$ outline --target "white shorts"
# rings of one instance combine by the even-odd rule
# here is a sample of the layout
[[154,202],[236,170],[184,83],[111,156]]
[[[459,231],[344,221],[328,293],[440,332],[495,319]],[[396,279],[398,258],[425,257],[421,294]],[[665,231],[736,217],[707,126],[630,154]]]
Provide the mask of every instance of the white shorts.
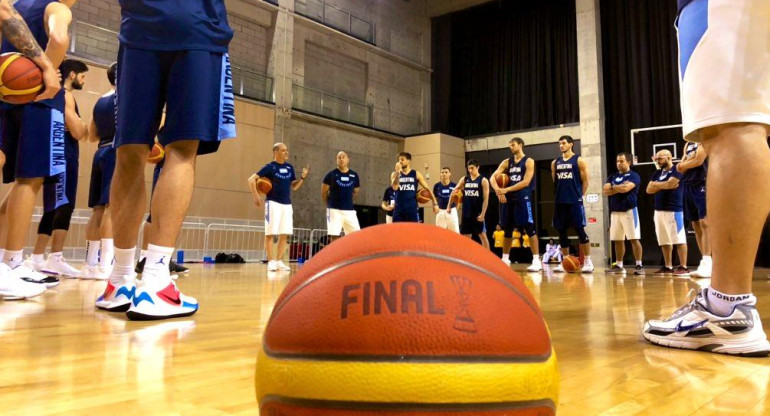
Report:
[[675,245],[686,244],[686,237],[684,223],[683,212],[661,211],[655,211],[654,220],[658,243],[660,246],[667,245]]
[[623,212],[611,212],[610,237],[611,241],[640,240],[641,238],[640,226],[638,212],[637,208],[636,208]]
[[453,207],[449,213],[444,209],[440,210],[438,214],[436,214],[435,222],[436,226],[453,231],[459,234],[459,221],[456,207],[455,209]]
[[267,201],[265,209],[265,235],[293,235],[293,210],[292,205],[277,203],[273,201]]
[[679,65],[683,130],[687,140],[699,141],[698,129],[733,122],[746,122],[770,125],[770,22],[770,0],[693,0],[681,13],[677,20],[679,44]]
[[334,236],[339,236],[344,229],[345,235],[360,230],[359,222],[355,210],[343,210],[327,208],[327,213],[326,217],[327,223],[327,235]]

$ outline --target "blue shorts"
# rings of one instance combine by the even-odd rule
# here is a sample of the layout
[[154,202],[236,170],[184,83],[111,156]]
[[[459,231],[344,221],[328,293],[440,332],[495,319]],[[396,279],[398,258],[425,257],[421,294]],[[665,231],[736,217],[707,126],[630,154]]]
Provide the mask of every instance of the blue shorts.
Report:
[[69,204],[74,205],[76,201],[78,181],[79,162],[76,160],[67,160],[65,172],[55,176],[45,178],[43,188],[43,206],[45,212],[52,211],[64,205]]
[[569,228],[578,229],[583,229],[586,225],[586,220],[584,207],[582,203],[578,204],[570,204],[556,203],[554,208],[553,227],[559,230],[565,230]]
[[524,200],[510,200],[506,203],[506,207],[502,223],[505,238],[511,238],[512,236],[513,229],[521,229],[526,231],[527,235],[534,235],[534,219],[531,199],[526,199]]
[[[234,98],[229,57],[225,54],[199,50],[181,51],[156,51],[131,48],[121,44],[118,56],[117,89],[117,117],[115,143],[116,148],[125,144],[145,144],[151,148],[156,134],[161,144],[165,146],[173,142],[183,140],[199,140],[198,154],[215,153],[221,140],[235,136]],[[166,117],[164,126],[158,131],[165,104]]]
[[56,176],[65,172],[65,128],[63,111],[65,104],[63,88],[55,97],[49,100],[22,105],[12,105],[4,104],[0,113],[0,147],[6,156],[6,162],[3,168],[3,181],[10,184],[17,178],[40,178]]
[[464,235],[477,234],[482,234],[486,232],[485,223],[484,221],[479,221],[474,217],[463,217],[462,222],[460,228],[460,234]]
[[116,150],[110,145],[98,148],[94,155],[91,174],[90,183],[88,205],[91,208],[98,206],[105,206],[109,204],[110,188],[116,162]]
[[707,213],[706,194],[706,190],[705,186],[692,186],[684,184],[683,192],[684,212],[684,221],[688,223],[702,220],[702,219],[706,218]]
[[393,223],[400,222],[412,222],[416,223],[419,222],[419,213],[415,211],[413,212],[394,212],[393,217]]

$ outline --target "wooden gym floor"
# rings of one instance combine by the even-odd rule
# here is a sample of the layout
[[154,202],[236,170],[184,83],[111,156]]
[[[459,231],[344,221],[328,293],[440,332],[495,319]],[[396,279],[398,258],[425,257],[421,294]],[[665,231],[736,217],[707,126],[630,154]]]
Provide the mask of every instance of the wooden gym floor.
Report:
[[[104,286],[103,282],[68,280],[33,301],[0,301],[0,415],[257,415],[253,378],[257,346],[275,300],[290,277],[288,272],[269,279],[263,265],[242,265],[192,265],[189,275],[179,280],[182,291],[199,299],[202,309],[192,318],[147,323],[126,321],[124,315],[96,312],[92,304]],[[669,278],[606,277],[601,269],[592,276],[521,273],[543,309],[553,335],[562,379],[557,415],[721,415],[770,415],[770,359],[742,358],[662,348],[644,342],[639,335],[645,318],[667,315],[687,300],[688,291],[699,286],[695,281]],[[758,272],[754,285],[765,329],[770,328],[770,283],[765,272]]]

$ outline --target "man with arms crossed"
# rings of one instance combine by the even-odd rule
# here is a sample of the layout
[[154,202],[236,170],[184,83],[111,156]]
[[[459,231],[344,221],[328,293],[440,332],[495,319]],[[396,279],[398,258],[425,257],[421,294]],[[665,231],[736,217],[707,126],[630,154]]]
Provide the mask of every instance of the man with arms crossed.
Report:
[[442,167],[440,174],[440,181],[434,185],[433,192],[438,202],[439,212],[436,216],[436,226],[450,230],[459,233],[459,223],[457,211],[457,204],[453,202],[451,209],[447,210],[450,200],[451,194],[456,185],[454,182],[451,182],[451,171],[449,167]]
[[337,168],[331,171],[324,177],[321,189],[321,198],[326,207],[327,233],[332,241],[338,238],[344,229],[345,235],[360,230],[360,226],[353,203],[360,190],[360,179],[358,174],[349,168],[349,158],[345,151],[340,151],[336,158]]
[[[653,175],[647,187],[647,194],[655,194],[654,201],[655,212],[654,220],[658,243],[662,250],[665,265],[653,274],[660,276],[673,275],[679,277],[689,277],[689,270],[686,265],[687,259],[687,248],[683,214],[681,178],[682,174],[678,172],[673,165],[671,152],[667,150],[662,150],[654,157],[660,168]],[[676,244],[680,263],[676,270],[673,269],[673,248]]]
[[631,170],[632,156],[627,153],[619,153],[616,158],[616,164],[618,171],[610,175],[603,187],[603,194],[608,197],[611,216],[610,220],[610,238],[614,243],[616,258],[616,265],[605,272],[609,274],[626,275],[626,271],[623,265],[623,261],[625,254],[625,239],[630,241],[636,263],[634,271],[634,275],[644,275],[645,271],[642,265],[642,246],[640,240],[641,236],[638,212],[638,192],[641,181],[639,174]]

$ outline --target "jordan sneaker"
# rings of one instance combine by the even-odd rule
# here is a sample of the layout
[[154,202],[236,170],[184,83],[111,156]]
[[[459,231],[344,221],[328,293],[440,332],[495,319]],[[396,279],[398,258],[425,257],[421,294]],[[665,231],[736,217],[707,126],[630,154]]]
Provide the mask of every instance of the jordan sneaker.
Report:
[[8,265],[4,263],[0,263],[0,298],[7,300],[17,300],[30,298],[38,296],[46,291],[46,286],[43,284],[29,282],[21,279],[14,275],[12,271]]
[[528,272],[539,272],[543,270],[542,264],[540,259],[535,260],[534,258],[532,263],[527,269]]
[[34,271],[32,261],[25,260],[22,264],[11,270],[11,274],[17,278],[27,282],[44,285],[47,288],[51,288],[59,285],[60,281],[58,278]]
[[594,271],[594,266],[591,259],[586,259],[581,270],[581,273],[588,274],[593,273]]
[[743,356],[762,357],[770,354],[770,346],[763,328],[755,303],[738,304],[729,316],[719,316],[712,313],[709,308],[707,289],[702,289],[691,301],[680,308],[665,320],[650,320],[644,324],[643,337],[653,343],[661,346]]
[[697,269],[689,274],[690,276],[696,278],[711,278],[712,270],[712,262],[709,260],[704,258],[701,261]]
[[278,266],[277,261],[271,260],[269,260],[267,266],[267,271],[269,272],[278,271]]
[[116,283],[113,283],[112,279],[108,280],[105,290],[102,295],[96,299],[95,306],[100,309],[112,312],[125,312],[129,310],[136,290],[135,285],[136,274],[127,276],[122,276],[116,279]]
[[62,256],[57,256],[49,255],[41,270],[44,273],[52,276],[70,278],[74,279],[80,277],[81,271],[67,263]]
[[566,273],[566,272],[563,267],[561,263],[559,263],[556,267],[552,269],[552,272],[557,273]]
[[169,264],[169,270],[172,275],[175,274],[184,274],[189,272],[189,268],[180,265],[172,260]]
[[126,313],[127,317],[132,320],[155,320],[190,316],[197,312],[199,306],[196,299],[185,295],[180,292],[168,273],[167,269],[161,271],[145,269],[142,280],[137,285],[135,294],[129,309]]
[[290,271],[291,269],[291,267],[285,264],[283,261],[279,260],[275,262],[279,271]]
[[93,266],[83,265],[80,272],[80,278],[86,280],[108,280],[110,273],[106,270],[105,270],[100,266]]

